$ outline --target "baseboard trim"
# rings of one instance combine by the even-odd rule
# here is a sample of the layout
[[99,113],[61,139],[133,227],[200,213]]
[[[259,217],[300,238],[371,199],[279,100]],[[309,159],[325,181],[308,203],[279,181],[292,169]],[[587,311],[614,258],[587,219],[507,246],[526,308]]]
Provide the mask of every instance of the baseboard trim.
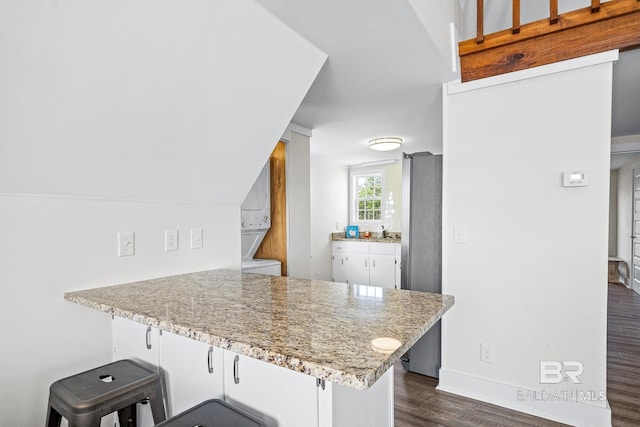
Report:
[[493,381],[479,378],[444,369],[440,369],[440,375],[438,389],[447,392],[466,397],[536,416],[579,427],[611,427],[611,411],[606,399],[604,407],[580,401],[572,400],[533,398],[540,395],[532,391]]

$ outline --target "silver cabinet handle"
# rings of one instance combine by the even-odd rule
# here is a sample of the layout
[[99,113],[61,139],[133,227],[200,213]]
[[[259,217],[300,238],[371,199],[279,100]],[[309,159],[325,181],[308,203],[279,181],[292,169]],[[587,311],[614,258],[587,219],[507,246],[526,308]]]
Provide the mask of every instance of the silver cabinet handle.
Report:
[[365,267],[368,267],[368,260],[365,260]]
[[207,363],[208,367],[208,371],[211,375],[213,372],[213,346],[210,346],[208,350]]
[[147,349],[151,349],[152,348],[151,341],[151,328],[150,325],[147,329],[146,334],[146,347]]
[[239,355],[236,355],[234,359],[234,373],[233,371],[234,378],[234,382],[235,384],[239,384],[240,381],[239,376]]
[[373,263],[373,267],[375,268],[375,258],[372,263]]
[[341,259],[341,265],[344,265],[344,259],[345,258]]

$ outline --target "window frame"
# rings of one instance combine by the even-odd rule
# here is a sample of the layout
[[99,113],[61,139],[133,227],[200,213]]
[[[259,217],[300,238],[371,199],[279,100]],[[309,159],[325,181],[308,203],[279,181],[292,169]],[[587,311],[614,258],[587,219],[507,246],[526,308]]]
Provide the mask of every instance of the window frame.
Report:
[[[350,171],[349,174],[350,186],[349,197],[350,223],[354,225],[365,226],[379,226],[383,224],[384,207],[383,203],[385,191],[385,177],[384,170],[379,170],[360,170]],[[380,198],[368,199],[369,200],[380,200],[380,219],[360,220],[358,216],[359,207],[358,202],[362,199],[358,198],[357,183],[358,178],[363,177],[369,177],[372,176],[379,176],[381,181],[380,190]]]

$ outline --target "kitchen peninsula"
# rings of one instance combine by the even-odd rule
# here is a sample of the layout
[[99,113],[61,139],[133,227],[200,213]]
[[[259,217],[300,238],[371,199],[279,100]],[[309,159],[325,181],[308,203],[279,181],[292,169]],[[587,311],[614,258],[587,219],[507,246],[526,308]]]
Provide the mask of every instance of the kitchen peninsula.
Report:
[[[366,286],[251,274],[228,270],[214,270],[66,293],[67,300],[112,314],[114,318],[114,358],[132,356],[118,348],[125,348],[137,329],[143,328],[142,347],[150,348],[150,334],[157,330],[156,362],[167,377],[168,406],[173,415],[200,400],[220,397],[262,414],[266,420],[283,427],[305,425],[323,427],[348,425],[393,426],[393,364],[455,303],[452,296]],[[206,361],[203,373],[185,381],[185,368]],[[194,389],[204,381],[201,395],[193,397]],[[186,401],[184,395],[193,396]]]

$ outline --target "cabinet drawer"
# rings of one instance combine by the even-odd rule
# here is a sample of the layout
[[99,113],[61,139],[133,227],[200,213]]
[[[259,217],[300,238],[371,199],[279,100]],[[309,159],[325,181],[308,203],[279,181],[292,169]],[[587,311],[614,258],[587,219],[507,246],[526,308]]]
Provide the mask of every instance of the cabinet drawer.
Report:
[[332,251],[334,254],[337,253],[344,253],[346,250],[346,243],[348,242],[342,241],[333,241],[332,244]]
[[346,242],[346,249],[348,253],[367,254],[369,253],[370,243],[368,242]]
[[370,243],[370,254],[387,255],[395,255],[395,250],[396,244],[392,243]]

